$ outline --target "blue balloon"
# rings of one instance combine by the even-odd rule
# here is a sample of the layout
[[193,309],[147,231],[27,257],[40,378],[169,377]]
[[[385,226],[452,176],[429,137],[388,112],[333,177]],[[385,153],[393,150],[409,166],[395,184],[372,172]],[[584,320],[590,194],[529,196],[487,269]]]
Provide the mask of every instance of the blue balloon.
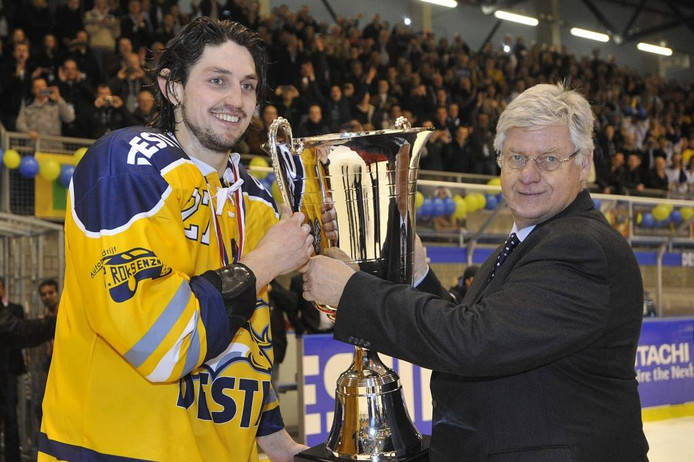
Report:
[[21,175],[26,178],[32,178],[36,176],[39,171],[39,165],[35,158],[32,156],[27,155],[22,157],[20,164],[18,168]]
[[444,204],[442,200],[438,198],[436,198],[432,200],[432,210],[431,215],[435,217],[438,217],[444,214]]
[[444,215],[448,216],[453,214],[455,212],[456,206],[455,202],[452,197],[445,197],[443,200],[444,211]]
[[427,218],[432,215],[433,204],[431,199],[425,199],[422,204],[418,210],[418,213],[421,218]]
[[489,210],[493,210],[497,207],[498,203],[498,196],[490,194],[486,194],[488,195],[485,195],[486,199],[485,209]]
[[68,188],[70,182],[74,172],[75,167],[71,165],[62,165],[60,174],[58,180],[63,187]]
[[648,228],[653,227],[655,223],[655,219],[651,213],[646,213],[642,215],[641,225],[644,227]]
[[678,224],[682,222],[682,216],[680,211],[676,209],[670,213],[670,221],[675,224]]
[[600,210],[601,208],[601,200],[599,199],[593,199],[594,205],[597,210]]
[[274,173],[268,173],[265,179],[266,179],[268,184],[271,185],[275,181],[276,177]]

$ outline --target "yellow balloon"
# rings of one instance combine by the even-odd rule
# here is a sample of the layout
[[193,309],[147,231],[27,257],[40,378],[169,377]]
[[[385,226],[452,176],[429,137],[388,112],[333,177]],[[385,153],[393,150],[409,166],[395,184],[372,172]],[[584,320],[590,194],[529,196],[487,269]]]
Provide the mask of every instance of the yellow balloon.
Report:
[[653,217],[658,221],[663,221],[669,217],[670,213],[668,209],[664,204],[660,204],[653,208],[651,214],[652,212]]
[[49,181],[53,181],[57,179],[60,175],[61,171],[61,167],[59,163],[53,160],[44,160],[40,163],[39,172],[42,177]]
[[253,173],[256,178],[261,179],[266,178],[269,172],[257,169],[257,167],[263,168],[270,167],[266,159],[262,157],[254,157],[250,162],[249,166]]
[[674,208],[672,204],[661,204],[658,206],[663,207],[667,210],[667,214],[669,215],[673,210],[673,208]]
[[481,193],[473,193],[473,195],[475,199],[477,204],[476,206],[476,210],[480,210],[485,208],[486,204],[486,197]]
[[3,158],[3,162],[5,166],[9,169],[15,169],[19,167],[21,160],[21,156],[15,149],[9,149],[4,152]]
[[[499,177],[497,177],[489,180],[487,184],[491,186],[501,186],[501,181]],[[489,191],[489,194],[496,195],[501,194],[501,189],[493,191]]]
[[422,193],[419,191],[417,191],[416,194],[416,208],[418,208],[422,205],[424,201],[424,197]]
[[467,214],[467,205],[465,201],[462,197],[458,196],[454,200],[456,207],[454,212],[453,217],[459,220],[461,220],[465,218]]
[[79,163],[79,162],[83,157],[87,151],[87,147],[83,147],[76,149],[73,155],[75,159],[75,163]]
[[474,195],[474,193],[470,193],[465,196],[464,201],[466,205],[466,207],[467,213],[471,213],[477,210],[477,201]]
[[688,221],[694,214],[694,208],[690,207],[682,207],[680,210],[681,215],[684,221]]

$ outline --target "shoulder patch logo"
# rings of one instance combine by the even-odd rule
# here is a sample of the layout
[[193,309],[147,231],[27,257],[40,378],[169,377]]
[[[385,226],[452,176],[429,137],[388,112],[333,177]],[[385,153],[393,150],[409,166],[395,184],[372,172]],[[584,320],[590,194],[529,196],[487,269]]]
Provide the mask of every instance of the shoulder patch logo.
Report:
[[112,299],[116,302],[124,302],[131,298],[134,294],[140,281],[147,278],[156,279],[171,273],[172,269],[164,264],[151,250],[139,247],[103,257],[97,266],[101,266],[105,278],[104,282]]

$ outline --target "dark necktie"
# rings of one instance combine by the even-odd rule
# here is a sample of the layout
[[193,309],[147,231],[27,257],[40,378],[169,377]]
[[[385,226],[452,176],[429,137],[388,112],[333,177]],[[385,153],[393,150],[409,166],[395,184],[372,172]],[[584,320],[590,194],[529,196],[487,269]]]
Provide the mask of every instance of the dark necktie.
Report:
[[501,266],[510,254],[520,243],[520,241],[517,236],[516,233],[512,233],[509,237],[504,244],[503,248],[497,257],[497,260],[495,264],[489,277],[488,281],[490,281],[494,278],[496,270]]

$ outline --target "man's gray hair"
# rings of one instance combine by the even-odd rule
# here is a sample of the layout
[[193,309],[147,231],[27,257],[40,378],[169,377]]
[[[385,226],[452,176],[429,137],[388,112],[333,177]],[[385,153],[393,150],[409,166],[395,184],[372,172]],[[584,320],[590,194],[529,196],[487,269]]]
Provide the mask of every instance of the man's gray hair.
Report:
[[552,126],[565,126],[569,128],[570,137],[575,149],[580,151],[576,158],[576,163],[583,166],[585,161],[592,154],[594,147],[593,140],[594,116],[589,103],[585,97],[576,91],[568,89],[561,83],[556,84],[538,84],[526,90],[518,96],[508,105],[500,116],[497,126],[494,147],[497,153],[501,154],[505,140],[507,131],[512,128],[536,128]]

